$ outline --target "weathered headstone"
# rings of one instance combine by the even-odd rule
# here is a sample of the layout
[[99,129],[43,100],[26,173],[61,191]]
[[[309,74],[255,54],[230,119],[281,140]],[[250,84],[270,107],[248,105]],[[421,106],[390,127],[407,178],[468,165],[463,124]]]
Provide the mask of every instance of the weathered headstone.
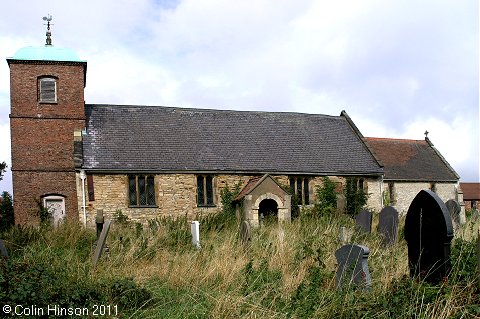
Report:
[[461,223],[460,217],[461,209],[461,208],[458,202],[452,199],[451,199],[444,203],[445,204],[450,214],[453,223],[454,231],[455,231],[460,227]]
[[352,231],[347,229],[347,228],[343,226],[340,228],[339,237],[339,242],[343,245],[348,244],[346,243],[350,242],[352,235]]
[[107,220],[104,225],[103,229],[97,242],[92,260],[93,261],[93,265],[95,266],[101,256],[105,246],[106,240],[110,226],[111,222],[110,220]]
[[0,256],[7,258],[8,258],[8,252],[5,245],[4,244],[3,240],[0,239]]
[[363,210],[358,214],[355,216],[356,224],[360,229],[362,232],[369,233],[371,232],[372,218],[372,213],[366,210]]
[[240,225],[240,238],[243,245],[248,246],[251,240],[251,227],[248,221],[243,221]]
[[360,289],[367,290],[371,287],[371,279],[368,267],[368,260],[369,250],[366,246],[351,244],[342,247],[335,252],[335,256],[337,260],[338,266],[336,274],[336,285],[338,290],[352,283]]
[[397,238],[399,221],[399,216],[398,211],[394,208],[390,206],[386,206],[386,207],[382,209],[379,215],[379,219],[378,230],[382,238],[382,242],[383,248],[394,244],[397,242]]
[[412,277],[418,277],[430,283],[434,284],[438,283],[447,276],[451,268],[450,255],[450,247],[453,236],[453,228],[451,218],[447,208],[441,199],[433,192],[429,190],[421,190],[413,200],[408,210],[405,222],[405,236],[408,246],[408,253],[410,273]]
[[192,221],[191,224],[192,243],[197,249],[201,249],[200,240],[200,230],[199,225],[200,225],[199,221]]
[[97,242],[103,229],[104,221],[103,209],[98,209],[97,211],[95,220],[96,224],[96,230]]
[[344,194],[337,194],[337,212],[340,213],[344,213],[346,208],[346,199]]

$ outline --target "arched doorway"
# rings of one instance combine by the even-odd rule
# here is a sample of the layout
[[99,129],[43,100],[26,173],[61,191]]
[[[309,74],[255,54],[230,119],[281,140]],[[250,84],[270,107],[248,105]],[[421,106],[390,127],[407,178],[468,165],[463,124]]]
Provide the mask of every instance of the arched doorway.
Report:
[[278,205],[276,201],[272,199],[267,198],[267,199],[262,200],[259,205],[259,220],[260,222],[265,221],[277,221],[278,219]]

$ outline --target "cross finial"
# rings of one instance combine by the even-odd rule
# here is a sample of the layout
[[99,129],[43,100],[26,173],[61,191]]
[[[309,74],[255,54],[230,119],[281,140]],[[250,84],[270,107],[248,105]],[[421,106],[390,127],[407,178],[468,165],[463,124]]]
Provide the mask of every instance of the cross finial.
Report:
[[49,13],[48,15],[43,17],[43,20],[46,21],[47,21],[46,41],[46,46],[51,46],[52,44],[51,38],[50,23],[51,19],[52,21],[52,17]]
[[424,133],[426,138],[428,138],[429,131],[428,133],[427,129]]

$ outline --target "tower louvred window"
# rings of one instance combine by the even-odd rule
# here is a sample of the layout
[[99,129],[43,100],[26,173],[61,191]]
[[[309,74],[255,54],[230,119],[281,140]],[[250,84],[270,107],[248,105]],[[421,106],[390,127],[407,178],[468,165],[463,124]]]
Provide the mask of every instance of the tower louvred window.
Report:
[[39,98],[40,102],[46,102],[53,103],[57,102],[56,86],[57,82],[55,78],[51,78],[50,77],[46,78],[41,78],[39,81]]

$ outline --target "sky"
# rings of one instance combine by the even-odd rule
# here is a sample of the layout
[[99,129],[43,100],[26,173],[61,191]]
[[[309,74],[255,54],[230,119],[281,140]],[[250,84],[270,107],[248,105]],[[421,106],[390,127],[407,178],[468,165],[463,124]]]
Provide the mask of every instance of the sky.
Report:
[[[6,59],[25,46],[44,45],[46,28],[41,17],[52,14],[52,41],[55,46],[72,49],[88,62],[85,103],[149,105],[219,109],[291,112],[337,115],[343,110],[347,112],[364,136],[422,140],[427,129],[429,139],[461,177],[461,182],[479,182],[479,5],[477,0],[335,0],[134,0],[89,0],[77,1],[55,0],[21,0],[2,3],[4,16],[0,21],[0,160],[11,164],[9,119],[10,105],[9,70]],[[0,185],[0,191],[11,191],[11,174],[9,170]]]

